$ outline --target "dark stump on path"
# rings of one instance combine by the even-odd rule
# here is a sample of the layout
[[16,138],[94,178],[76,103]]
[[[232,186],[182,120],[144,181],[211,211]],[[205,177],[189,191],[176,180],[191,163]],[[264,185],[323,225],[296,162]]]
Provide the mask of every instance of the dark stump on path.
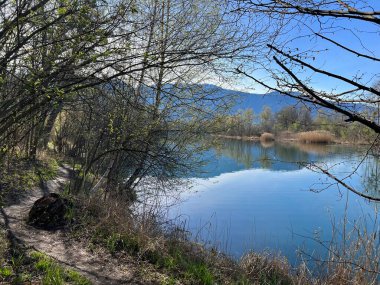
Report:
[[37,200],[33,205],[29,212],[28,223],[33,226],[42,229],[50,230],[55,229],[62,227],[66,225],[68,221],[66,213],[71,206],[69,201],[58,194],[54,193],[50,193]]

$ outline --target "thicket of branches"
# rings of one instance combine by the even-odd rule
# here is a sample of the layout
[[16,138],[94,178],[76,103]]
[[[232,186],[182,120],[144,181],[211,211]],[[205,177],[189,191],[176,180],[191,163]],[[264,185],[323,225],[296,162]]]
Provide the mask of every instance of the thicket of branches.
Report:
[[[219,109],[220,98],[211,93],[199,92],[194,84],[208,76],[214,79],[232,71],[245,76],[267,88],[335,111],[345,116],[347,121],[359,123],[379,133],[378,112],[360,113],[353,103],[361,103],[378,110],[380,90],[374,84],[379,74],[367,74],[358,68],[350,73],[340,74],[326,68],[319,59],[330,49],[318,50],[321,42],[360,61],[362,65],[379,63],[379,58],[375,51],[366,48],[367,37],[362,37],[362,28],[376,37],[380,13],[364,1],[290,0],[179,1],[163,0],[128,0],[106,1],[83,0],[0,1],[0,123],[0,160],[15,155],[35,159],[39,152],[51,148],[71,157],[82,166],[82,174],[84,178],[91,173],[104,176],[111,188],[121,193],[129,191],[141,177],[149,173],[164,177],[174,176],[188,168],[192,162],[190,158],[196,144],[188,144]],[[323,76],[335,80],[343,89],[322,89],[313,85],[315,81],[323,82]],[[356,37],[360,45],[353,45],[333,36],[348,31]],[[311,47],[297,44],[304,41],[315,42]],[[128,168],[128,179],[120,181]]]
[[[277,37],[266,45],[265,59],[260,66],[256,65],[253,71],[248,66],[246,71],[240,67],[236,70],[254,81],[272,91],[278,91],[289,96],[333,110],[346,116],[347,121],[360,123],[378,133],[380,132],[379,122],[374,120],[373,113],[364,115],[356,107],[355,103],[365,104],[377,110],[380,92],[375,82],[379,80],[379,73],[366,72],[366,66],[379,64],[380,60],[377,50],[368,47],[369,40],[378,37],[378,28],[380,24],[380,12],[365,1],[349,1],[339,0],[335,1],[317,0],[300,1],[264,0],[241,0],[236,3],[235,12],[244,13],[253,17],[257,14],[265,14],[271,21],[280,23],[282,27],[272,32],[277,33]],[[334,64],[326,65],[323,61],[325,57],[332,54],[349,55],[356,67],[343,73],[334,71]],[[330,84],[325,87],[321,83],[326,79],[333,80],[335,88]],[[257,69],[265,73],[266,79],[257,75]],[[343,39],[345,35],[351,42]]]
[[195,149],[189,150],[191,140],[201,127],[203,122],[219,110],[218,97],[196,91],[196,81],[207,75],[215,76],[233,59],[244,57],[244,53],[250,45],[251,40],[238,29],[238,18],[227,14],[227,4],[220,1],[121,0],[113,1],[75,0],[38,0],[0,1],[0,138],[0,159],[17,156],[35,159],[38,153],[49,148],[72,158],[82,166],[82,188],[86,177],[90,173],[104,177],[111,189],[118,193],[128,193],[144,175],[150,174],[159,177],[173,177],[190,166],[189,154]]

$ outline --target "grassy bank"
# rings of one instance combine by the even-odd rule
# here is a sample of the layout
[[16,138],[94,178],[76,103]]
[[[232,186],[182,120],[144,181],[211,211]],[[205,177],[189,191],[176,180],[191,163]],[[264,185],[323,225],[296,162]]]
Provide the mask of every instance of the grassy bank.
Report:
[[[155,280],[155,284],[203,284],[207,285],[218,284],[299,284],[308,279],[306,271],[292,268],[284,258],[270,254],[247,253],[239,262],[214,248],[207,248],[200,244],[191,241],[185,229],[181,229],[175,226],[163,228],[159,226],[157,218],[149,215],[135,216],[118,201],[110,199],[100,205],[97,198],[94,197],[76,208],[77,223],[74,227],[73,238],[87,240],[89,248],[95,251],[100,248],[105,248],[116,258],[122,261],[126,256],[131,256],[140,263],[141,267],[148,268],[152,267],[163,274],[160,279]],[[150,274],[147,269],[144,274]]]
[[[207,285],[218,284],[296,284],[325,285],[348,284],[375,284],[379,277],[379,266],[378,262],[379,250],[376,238],[376,233],[372,233],[367,227],[362,227],[366,224],[356,223],[352,233],[344,233],[345,244],[341,245],[340,227],[336,229],[335,239],[324,244],[329,251],[329,255],[323,260],[305,255],[309,260],[308,265],[302,263],[297,267],[292,267],[285,257],[269,252],[248,252],[239,260],[233,259],[216,248],[211,248],[191,241],[186,230],[175,226],[162,228],[154,215],[133,215],[117,201],[111,199],[101,205],[94,198],[77,208],[77,212],[82,217],[78,223],[74,232],[77,238],[87,239],[89,248],[106,248],[117,259],[122,260],[127,255],[138,261],[142,268],[147,268],[144,274],[149,274],[149,267],[162,273],[163,278],[155,279],[155,284],[203,284]],[[317,243],[324,243],[315,239]]]

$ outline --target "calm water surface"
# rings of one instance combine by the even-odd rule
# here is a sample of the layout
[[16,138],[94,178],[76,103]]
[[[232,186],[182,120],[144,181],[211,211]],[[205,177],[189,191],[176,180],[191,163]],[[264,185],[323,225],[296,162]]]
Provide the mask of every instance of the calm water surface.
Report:
[[327,241],[331,239],[333,224],[341,231],[341,223],[345,217],[351,222],[365,219],[370,226],[377,215],[377,204],[368,202],[364,199],[337,186],[333,181],[322,174],[314,172],[305,167],[305,163],[313,162],[325,167],[332,167],[330,172],[343,179],[357,169],[356,173],[345,179],[346,183],[368,194],[379,196],[378,176],[380,165],[374,156],[363,159],[366,149],[344,146],[298,145],[292,144],[262,144],[255,142],[247,142],[235,140],[225,140],[213,149],[204,153],[203,157],[207,162],[200,173],[194,174],[192,189],[182,194],[183,202],[170,209],[170,218],[179,217],[184,220],[193,238],[216,246],[237,258],[249,250],[263,251],[267,249],[282,253],[293,263],[298,263],[297,250],[303,249],[310,253],[323,255],[323,248],[312,239]]

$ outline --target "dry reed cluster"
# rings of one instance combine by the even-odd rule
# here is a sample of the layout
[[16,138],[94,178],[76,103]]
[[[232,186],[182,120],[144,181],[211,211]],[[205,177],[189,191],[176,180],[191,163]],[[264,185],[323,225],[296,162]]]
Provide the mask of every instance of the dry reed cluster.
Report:
[[335,139],[334,135],[327,131],[311,131],[307,132],[302,132],[298,134],[298,140],[303,143],[325,143],[323,144],[331,143],[335,141]]
[[275,139],[275,138],[273,134],[265,132],[266,133],[263,133],[260,137],[260,141],[268,142],[276,140]]

